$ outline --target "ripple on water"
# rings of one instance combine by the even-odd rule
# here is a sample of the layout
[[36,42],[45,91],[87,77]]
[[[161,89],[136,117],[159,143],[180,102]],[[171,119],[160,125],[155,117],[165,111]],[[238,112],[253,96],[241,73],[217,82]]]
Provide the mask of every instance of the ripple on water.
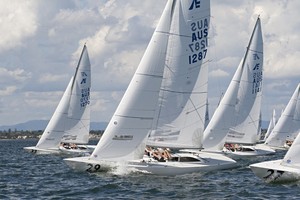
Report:
[[97,174],[79,173],[72,170],[66,166],[61,157],[57,156],[45,155],[38,156],[27,153],[22,148],[25,146],[31,146],[35,145],[37,141],[33,140],[13,140],[11,141],[0,141],[0,199],[102,199],[209,199],[295,199],[300,198],[299,187],[299,183],[289,184],[284,185],[278,184],[268,184],[264,183],[253,174],[248,166],[251,163],[258,162],[269,159],[283,158],[284,153],[268,157],[264,157],[247,160],[239,160],[239,167],[235,169],[219,171],[202,175],[200,174],[193,174],[178,176],[172,176],[168,177],[137,173],[123,173],[125,169],[120,169],[112,173],[101,173]]

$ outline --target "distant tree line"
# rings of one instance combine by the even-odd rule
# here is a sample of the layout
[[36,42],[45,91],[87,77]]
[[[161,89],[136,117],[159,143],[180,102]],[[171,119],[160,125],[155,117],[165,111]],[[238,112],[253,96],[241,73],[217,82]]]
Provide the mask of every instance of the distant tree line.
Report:
[[[43,133],[43,130],[37,130],[33,131],[27,130],[13,130],[10,129],[6,130],[1,130],[0,133],[0,139],[32,139],[32,138],[36,139],[40,138]],[[102,135],[104,131],[105,130],[91,130],[90,133],[91,138],[100,138]]]

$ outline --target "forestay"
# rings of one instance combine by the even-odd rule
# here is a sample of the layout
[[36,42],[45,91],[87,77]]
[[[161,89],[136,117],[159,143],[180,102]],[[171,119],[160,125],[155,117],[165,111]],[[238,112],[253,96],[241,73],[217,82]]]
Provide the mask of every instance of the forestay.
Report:
[[224,96],[211,119],[204,133],[203,147],[207,149],[216,150],[221,150],[225,142],[236,143],[244,143],[251,144],[256,143],[257,137],[259,133],[260,123],[260,115],[262,91],[262,85],[263,53],[263,44],[261,27],[260,18],[258,18],[251,36],[250,41],[245,54]]
[[151,146],[169,147],[176,148],[198,148],[200,147],[205,124],[207,107],[207,93],[208,71],[208,43],[210,16],[210,1],[206,0],[196,0],[192,1],[184,0],[173,1],[174,13],[172,17],[169,40],[167,50],[166,61],[162,85],[160,89],[158,109],[156,115],[156,121],[154,125],[154,129],[148,139],[147,144]]

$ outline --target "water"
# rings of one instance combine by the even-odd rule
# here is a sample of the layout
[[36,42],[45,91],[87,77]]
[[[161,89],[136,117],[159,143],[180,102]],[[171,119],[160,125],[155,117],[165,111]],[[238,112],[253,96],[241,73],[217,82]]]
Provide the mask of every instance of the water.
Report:
[[92,174],[75,172],[66,166],[61,157],[48,155],[33,155],[28,153],[23,150],[23,146],[34,146],[38,140],[0,140],[0,199],[90,199],[194,199],[300,199],[299,187],[300,183],[293,183],[284,185],[278,184],[267,184],[263,182],[252,173],[248,166],[251,163],[269,159],[281,158],[283,153],[271,157],[266,157],[248,161],[240,161],[240,167],[230,170],[225,170],[207,174],[206,175],[194,174],[170,177],[166,177],[133,173],[118,175],[114,173],[108,173]]

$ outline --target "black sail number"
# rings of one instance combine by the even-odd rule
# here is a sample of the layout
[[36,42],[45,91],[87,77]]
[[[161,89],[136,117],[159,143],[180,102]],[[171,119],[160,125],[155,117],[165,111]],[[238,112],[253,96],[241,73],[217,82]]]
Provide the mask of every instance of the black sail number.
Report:
[[266,176],[262,178],[266,179],[271,178],[272,175],[274,175],[273,180],[274,178],[274,181],[280,177],[281,177],[284,172],[284,171],[270,169],[266,171],[270,173]]
[[101,167],[100,164],[92,165],[94,164],[88,164],[88,169],[85,171],[90,172],[98,172],[96,171],[100,170]]

